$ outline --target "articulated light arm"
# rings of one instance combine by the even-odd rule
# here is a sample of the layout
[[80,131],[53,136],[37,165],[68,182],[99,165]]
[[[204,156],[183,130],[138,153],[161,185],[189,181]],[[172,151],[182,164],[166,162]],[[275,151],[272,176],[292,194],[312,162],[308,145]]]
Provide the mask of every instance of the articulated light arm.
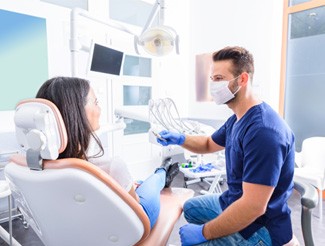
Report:
[[[175,30],[168,26],[163,25],[164,19],[164,12],[165,8],[164,4],[164,0],[157,0],[154,6],[144,27],[140,36],[135,36],[134,43],[135,51],[139,54],[138,46],[142,46],[145,51],[150,54],[154,56],[163,56],[168,54],[175,48],[177,54],[179,54],[179,37]],[[157,14],[158,14],[158,25],[152,27],[152,24]]]
[[[141,35],[152,25],[153,21],[159,10],[161,10],[162,6],[161,5],[161,1],[157,0],[153,8],[145,25],[141,33]],[[159,21],[160,23],[160,18]]]
[[[157,0],[155,4],[152,9],[148,19],[144,26],[140,35],[140,37],[142,36],[144,32],[148,30],[152,25],[154,19],[161,7],[161,4],[159,0]],[[138,45],[142,45],[144,44],[143,41],[140,41],[139,36],[135,35],[134,38],[134,48],[137,54],[140,54],[138,47]],[[159,17],[159,24],[160,22],[160,15]]]

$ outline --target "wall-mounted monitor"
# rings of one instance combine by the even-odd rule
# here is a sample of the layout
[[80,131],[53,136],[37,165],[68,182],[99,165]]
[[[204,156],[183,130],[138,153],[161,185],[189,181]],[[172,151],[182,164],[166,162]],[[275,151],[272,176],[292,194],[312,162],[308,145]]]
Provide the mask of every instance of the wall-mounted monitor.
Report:
[[106,74],[119,76],[121,73],[122,63],[123,65],[124,54],[123,52],[104,45],[99,44],[95,42],[92,42],[89,55],[89,58],[88,73],[91,74],[94,72],[96,73],[100,73],[104,75]]

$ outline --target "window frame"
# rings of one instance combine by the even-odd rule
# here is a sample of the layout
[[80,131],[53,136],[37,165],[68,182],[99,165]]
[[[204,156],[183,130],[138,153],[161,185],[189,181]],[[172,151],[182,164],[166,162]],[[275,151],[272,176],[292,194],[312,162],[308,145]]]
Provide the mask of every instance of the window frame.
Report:
[[279,113],[283,118],[284,116],[285,100],[285,92],[286,78],[287,58],[288,38],[288,31],[289,15],[295,13],[315,8],[325,6],[325,0],[312,0],[308,2],[303,3],[292,6],[289,6],[289,1],[291,0],[284,0],[283,17],[283,24],[282,41],[281,64],[280,80],[279,107]]

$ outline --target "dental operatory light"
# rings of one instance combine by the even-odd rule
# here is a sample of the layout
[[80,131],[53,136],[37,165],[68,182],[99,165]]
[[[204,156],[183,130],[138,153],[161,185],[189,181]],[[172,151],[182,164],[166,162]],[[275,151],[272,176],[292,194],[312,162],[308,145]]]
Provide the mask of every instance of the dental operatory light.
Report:
[[[164,11],[165,7],[164,4],[164,0],[156,0],[156,2],[142,31],[140,36],[135,36],[134,43],[136,52],[139,54],[138,46],[142,46],[145,52],[153,56],[162,56],[170,54],[175,48],[176,53],[179,54],[179,37],[175,30],[172,28],[163,24],[164,20]],[[158,25],[152,27],[153,20],[158,15]]]

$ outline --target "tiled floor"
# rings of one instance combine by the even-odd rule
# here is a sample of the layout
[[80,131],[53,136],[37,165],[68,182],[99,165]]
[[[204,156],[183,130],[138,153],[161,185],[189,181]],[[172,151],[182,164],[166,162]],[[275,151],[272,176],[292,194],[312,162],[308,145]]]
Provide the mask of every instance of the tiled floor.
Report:
[[[43,246],[43,244],[38,238],[31,228],[25,229],[19,219],[13,220],[13,234],[16,240],[24,246]],[[301,211],[300,200],[299,194],[295,192],[289,200],[289,204],[292,210],[292,220],[294,233],[302,245],[304,245],[301,231],[300,218]],[[325,245],[325,221],[324,217],[322,222],[317,217],[313,216],[312,220],[312,224],[314,241],[316,246],[320,246]],[[180,244],[178,233],[178,228],[187,222],[185,220],[182,216],[175,226],[168,243],[171,246],[179,246]],[[199,183],[188,186],[195,191],[195,195],[200,195],[200,190],[208,188],[206,183]],[[173,182],[172,186],[181,187],[183,186],[183,177],[181,173],[180,173]],[[1,225],[8,231],[8,223],[2,223]],[[0,245],[7,245],[4,241],[0,238]],[[226,190],[226,183],[221,187]],[[323,202],[323,209],[325,206],[325,202]],[[315,209],[314,213],[317,213],[317,209]],[[325,216],[325,208],[323,213]]]

